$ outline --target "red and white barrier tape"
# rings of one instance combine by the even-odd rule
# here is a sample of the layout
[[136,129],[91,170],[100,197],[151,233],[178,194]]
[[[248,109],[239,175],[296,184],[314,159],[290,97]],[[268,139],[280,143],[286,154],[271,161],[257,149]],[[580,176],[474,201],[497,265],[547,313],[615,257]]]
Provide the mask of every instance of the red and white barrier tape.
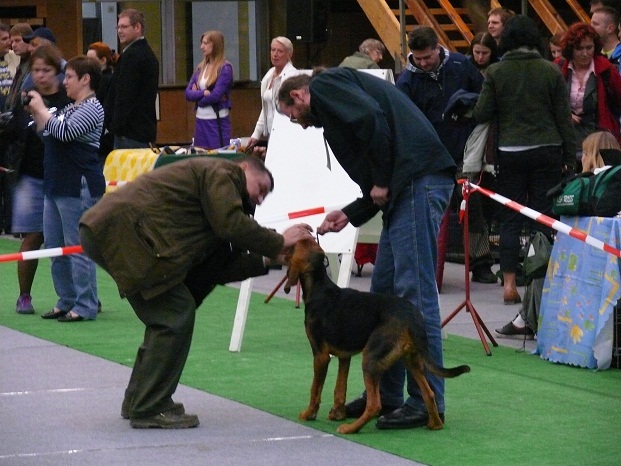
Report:
[[471,188],[492,199],[530,218],[555,230],[568,235],[599,249],[612,254],[621,258],[621,250],[615,248],[581,231],[543,214],[520,204],[505,197],[472,183],[467,182]]
[[261,224],[266,224],[277,223],[283,221],[297,219],[330,212],[334,210],[340,210],[344,205],[334,206],[326,207],[324,206],[311,208],[298,211],[288,212],[290,213],[276,215],[264,218],[260,218],[258,219]]
[[[460,180],[460,183],[469,185],[469,187],[494,200],[536,221],[606,252],[621,258],[621,251],[581,231],[552,218],[475,184]],[[5,262],[35,259],[80,253],[84,252],[80,245],[65,247],[0,255],[0,262]],[[261,219],[262,223],[268,224],[288,220],[307,217],[341,209],[342,205],[333,207],[316,207]]]
[[122,186],[130,182],[126,181],[106,181],[106,186]]
[[54,248],[16,253],[0,255],[0,262],[18,261],[51,257],[55,257],[65,255],[81,253],[83,252],[82,246],[78,245],[77,246],[73,246]]
[[[0,262],[18,261],[51,257],[80,253],[84,252],[80,245],[67,247],[46,249],[40,250],[0,255]],[[267,219],[262,219],[260,223],[274,223],[282,221],[307,217],[340,209],[342,206],[337,207],[317,207],[298,211],[294,211],[289,213],[271,217]]]

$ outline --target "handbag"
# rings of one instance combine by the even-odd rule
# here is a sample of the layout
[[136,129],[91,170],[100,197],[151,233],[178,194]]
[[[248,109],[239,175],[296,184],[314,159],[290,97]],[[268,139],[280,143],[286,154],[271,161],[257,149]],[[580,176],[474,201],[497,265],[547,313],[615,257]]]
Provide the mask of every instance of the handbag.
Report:
[[523,271],[526,285],[528,285],[533,279],[545,277],[552,250],[552,245],[544,233],[537,231],[531,238],[523,264]]

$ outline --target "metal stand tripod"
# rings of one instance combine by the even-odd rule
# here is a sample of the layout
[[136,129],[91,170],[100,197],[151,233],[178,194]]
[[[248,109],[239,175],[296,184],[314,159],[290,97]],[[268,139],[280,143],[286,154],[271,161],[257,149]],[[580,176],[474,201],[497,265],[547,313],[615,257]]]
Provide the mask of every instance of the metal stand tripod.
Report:
[[468,180],[459,180],[458,182],[463,185],[463,197],[465,205],[463,236],[464,260],[465,264],[464,268],[465,272],[465,300],[445,319],[441,322],[441,328],[448,324],[464,307],[471,316],[486,353],[490,357],[492,354],[483,332],[486,334],[493,346],[497,347],[498,345],[485,324],[474,307],[470,299],[469,252],[469,229],[468,200],[471,190]]

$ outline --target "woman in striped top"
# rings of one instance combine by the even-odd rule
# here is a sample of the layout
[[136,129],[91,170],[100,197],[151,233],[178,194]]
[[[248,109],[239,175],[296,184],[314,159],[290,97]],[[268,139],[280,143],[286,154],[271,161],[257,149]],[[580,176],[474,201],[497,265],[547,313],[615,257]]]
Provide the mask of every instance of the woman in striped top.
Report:
[[[44,235],[46,248],[62,247],[80,244],[78,228],[80,216],[104,194],[105,182],[102,169],[98,162],[98,148],[104,120],[104,110],[94,95],[102,78],[99,63],[85,56],[79,56],[70,60],[66,66],[64,84],[68,96],[75,101],[60,111],[58,115],[53,115],[48,112],[39,94],[35,91],[28,92],[31,100],[27,107],[32,114],[45,145],[44,160]],[[95,264],[85,255],[76,254],[52,258],[52,274],[55,290],[59,297],[56,307],[41,317],[48,319],[56,319],[60,322],[73,322],[96,319],[98,306]]]

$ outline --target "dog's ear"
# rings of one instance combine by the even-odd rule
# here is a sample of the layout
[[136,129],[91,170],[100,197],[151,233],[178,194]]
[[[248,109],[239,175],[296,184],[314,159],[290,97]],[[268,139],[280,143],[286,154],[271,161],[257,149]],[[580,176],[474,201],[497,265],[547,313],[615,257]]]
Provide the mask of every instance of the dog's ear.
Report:
[[287,280],[284,286],[284,290],[287,295],[289,293],[292,286],[296,286],[298,282],[299,278],[299,274],[297,270],[293,267],[289,266],[287,273]]
[[292,246],[285,251],[285,262],[287,266],[287,280],[284,287],[284,291],[288,294],[290,291],[291,287],[297,285],[299,278],[299,266],[296,264],[300,262],[295,260],[295,255],[296,247]]

